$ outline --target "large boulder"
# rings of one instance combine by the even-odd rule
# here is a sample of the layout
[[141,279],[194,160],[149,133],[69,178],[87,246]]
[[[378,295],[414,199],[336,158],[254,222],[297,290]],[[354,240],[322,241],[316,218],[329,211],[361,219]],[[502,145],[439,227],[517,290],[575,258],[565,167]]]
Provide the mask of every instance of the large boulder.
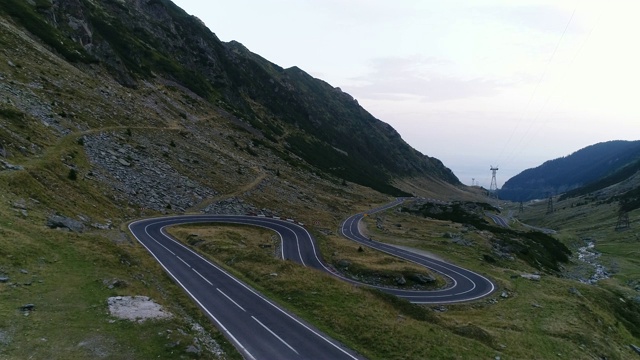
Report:
[[434,283],[436,280],[433,276],[416,273],[408,276],[408,279],[417,283],[425,285]]
[[66,217],[59,215],[53,215],[48,218],[46,225],[52,229],[61,228],[65,228],[75,232],[82,232],[85,227],[83,223],[77,220]]

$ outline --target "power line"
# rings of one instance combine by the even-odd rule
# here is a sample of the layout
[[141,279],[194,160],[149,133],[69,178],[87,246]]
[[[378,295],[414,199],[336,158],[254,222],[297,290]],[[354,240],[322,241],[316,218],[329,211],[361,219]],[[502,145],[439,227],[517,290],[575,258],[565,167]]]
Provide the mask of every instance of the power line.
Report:
[[559,48],[561,43],[564,38],[568,28],[572,21],[578,6],[579,1],[576,1],[574,8],[570,17],[551,55],[547,61],[544,69],[525,107],[520,118],[509,137],[498,157],[499,160],[501,160],[505,150],[510,143],[518,128],[524,119],[535,96],[548,71],[549,67]]
[[[534,124],[540,119],[543,112],[552,98],[557,92],[552,92],[547,97],[543,105],[539,110],[530,125],[526,133],[522,135],[521,139],[518,143],[519,151],[514,151],[512,153],[503,163],[509,163],[523,151],[530,144],[533,137],[531,137],[525,142],[525,138],[529,133],[533,127]],[[584,38],[567,67],[571,67],[582,51],[602,17],[602,12],[598,12],[598,16],[586,37]],[[547,118],[536,131],[534,135],[538,133],[550,120]],[[567,76],[568,72],[563,72],[563,75],[560,79],[559,83],[562,83]],[[568,94],[565,86],[565,92],[558,98],[560,99],[564,98]],[[548,113],[553,113],[559,105],[558,102],[553,109]],[[556,86],[555,90],[562,88],[562,86]]]

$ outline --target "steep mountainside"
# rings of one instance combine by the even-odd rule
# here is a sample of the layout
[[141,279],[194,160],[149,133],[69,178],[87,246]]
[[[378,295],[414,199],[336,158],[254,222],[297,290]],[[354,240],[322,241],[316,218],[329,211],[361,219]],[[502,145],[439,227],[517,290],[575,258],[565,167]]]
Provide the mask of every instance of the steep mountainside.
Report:
[[620,205],[620,211],[627,212],[640,208],[640,159],[635,161],[619,169],[613,173],[597,180],[584,186],[567,192],[559,197],[559,201],[584,196],[604,202],[611,202],[618,201]]
[[500,199],[516,201],[526,201],[563,193],[597,181],[604,177],[611,175],[640,159],[640,141],[610,141],[589,146],[565,157],[548,161],[538,167],[526,170],[507,181],[499,192]]
[[225,109],[250,127],[252,132],[272,147],[285,147],[283,156],[298,157],[315,168],[338,177],[396,195],[406,193],[391,185],[394,178],[421,176],[457,185],[460,181],[440,161],[421,154],[409,146],[392,127],[376,119],[359,105],[352,97],[297,68],[283,69],[252,53],[237,42],[223,43],[196,18],[187,14],[168,0],[141,0],[131,1],[113,0],[93,1],[83,0],[39,1],[33,6],[21,0],[7,0],[0,3],[0,10],[83,71],[103,65],[121,85],[139,89],[148,81],[169,81],[191,91],[194,96]]

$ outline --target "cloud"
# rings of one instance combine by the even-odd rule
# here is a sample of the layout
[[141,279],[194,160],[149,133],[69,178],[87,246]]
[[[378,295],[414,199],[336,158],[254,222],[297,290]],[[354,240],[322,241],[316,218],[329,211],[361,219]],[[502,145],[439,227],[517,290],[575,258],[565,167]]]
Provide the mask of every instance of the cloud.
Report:
[[388,58],[377,58],[372,61],[372,71],[368,74],[351,79],[353,82],[351,86],[345,86],[359,97],[371,99],[410,99],[428,102],[435,102],[468,98],[492,96],[500,92],[501,88],[509,85],[509,83],[477,77],[467,79],[448,75],[441,70],[455,64],[450,61],[436,58],[415,56],[407,58],[392,57]]

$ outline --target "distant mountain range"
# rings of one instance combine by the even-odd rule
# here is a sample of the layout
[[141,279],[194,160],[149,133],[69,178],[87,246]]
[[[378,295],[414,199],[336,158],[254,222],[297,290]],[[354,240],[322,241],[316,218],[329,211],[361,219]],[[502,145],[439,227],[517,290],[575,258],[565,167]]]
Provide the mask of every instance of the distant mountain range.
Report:
[[576,193],[593,190],[614,184],[636,173],[640,167],[640,141],[610,141],[589,146],[575,152],[571,155],[548,161],[537,167],[526,170],[508,180],[498,192],[499,198],[514,201],[525,201],[571,192]]

